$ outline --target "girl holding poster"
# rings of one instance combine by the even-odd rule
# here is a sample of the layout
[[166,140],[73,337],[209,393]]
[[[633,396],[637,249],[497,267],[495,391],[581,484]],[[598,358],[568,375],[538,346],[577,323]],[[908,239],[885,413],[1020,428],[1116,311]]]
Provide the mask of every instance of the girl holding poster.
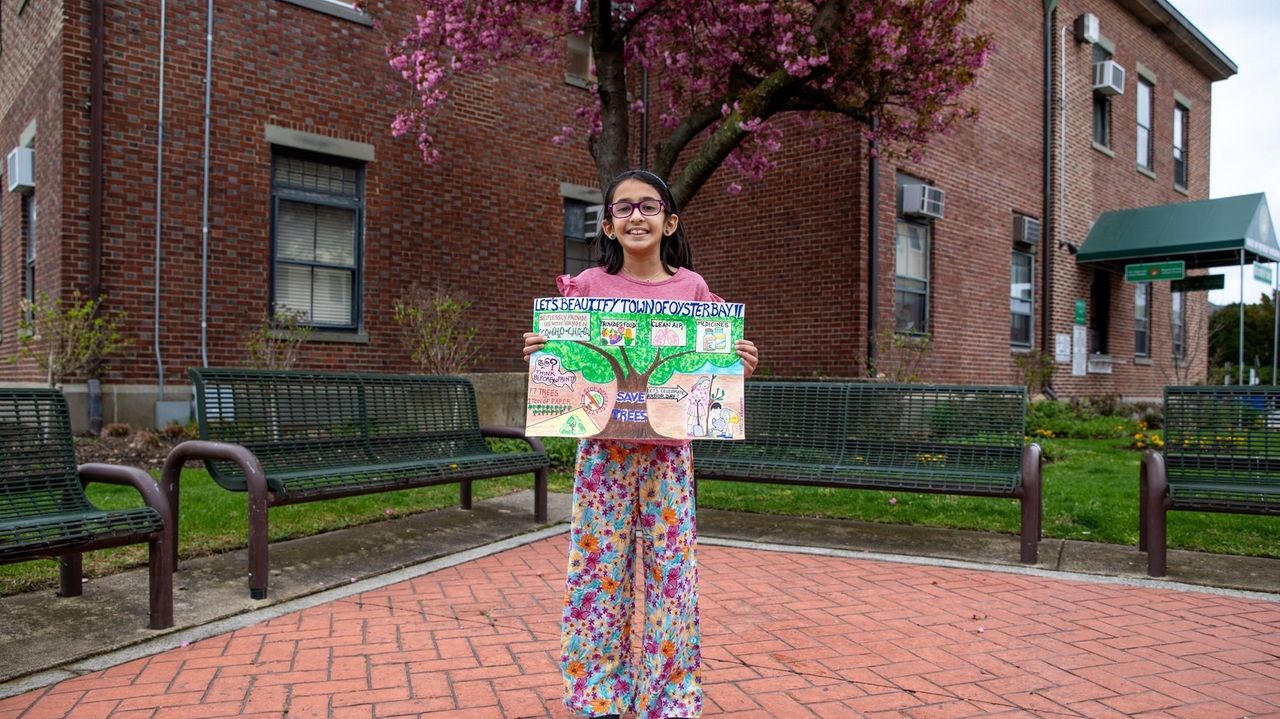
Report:
[[[567,706],[580,716],[617,719],[623,712],[635,712],[640,719],[682,719],[700,716],[702,704],[693,475],[689,442],[677,440],[638,442],[586,438],[579,443],[575,475],[571,540],[562,629],[561,665]],[[627,170],[615,177],[605,194],[606,216],[594,241],[601,249],[600,265],[574,276],[557,277],[559,292],[570,297],[602,297],[722,302],[692,268],[691,252],[669,188],[659,176],[644,170]],[[641,656],[632,656],[630,633],[634,602],[632,588],[638,552],[643,572],[645,609]],[[745,378],[752,374],[758,362],[755,344],[741,339],[734,348],[742,360]],[[524,334],[526,360],[546,344],[542,335]]]

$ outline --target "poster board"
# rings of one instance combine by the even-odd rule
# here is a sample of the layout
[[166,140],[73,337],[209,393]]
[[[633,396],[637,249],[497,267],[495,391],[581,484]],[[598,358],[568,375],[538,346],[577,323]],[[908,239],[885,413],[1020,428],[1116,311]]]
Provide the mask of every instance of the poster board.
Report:
[[530,357],[525,433],[531,436],[588,437],[641,441],[661,439],[738,440],[745,438],[744,367],[734,348],[743,335],[744,308],[743,304],[615,298],[556,297],[534,301],[533,330],[547,339],[545,346]]

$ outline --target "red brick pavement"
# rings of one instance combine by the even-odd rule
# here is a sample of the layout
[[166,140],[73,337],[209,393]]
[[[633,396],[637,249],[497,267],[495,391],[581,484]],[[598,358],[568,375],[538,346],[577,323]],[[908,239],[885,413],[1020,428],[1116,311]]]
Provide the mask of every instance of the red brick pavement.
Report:
[[[707,716],[739,719],[1033,717],[1224,719],[1280,717],[1280,602],[1205,593],[969,569],[705,545],[700,549]],[[565,718],[556,663],[565,537],[561,535],[386,587],[325,604],[0,701],[0,719],[62,717],[259,717],[380,719],[394,717],[497,719]]]

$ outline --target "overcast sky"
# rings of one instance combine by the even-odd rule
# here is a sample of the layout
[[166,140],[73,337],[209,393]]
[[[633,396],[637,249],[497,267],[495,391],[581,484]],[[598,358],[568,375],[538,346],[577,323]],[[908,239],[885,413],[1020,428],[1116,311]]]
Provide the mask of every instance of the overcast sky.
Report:
[[[1210,197],[1216,198],[1264,192],[1274,221],[1280,214],[1280,0],[1169,0],[1181,13],[1236,64],[1239,74],[1212,85]],[[1239,301],[1239,269],[1227,270],[1225,290],[1210,292],[1210,301],[1219,304]],[[1245,302],[1258,302],[1261,293],[1270,289],[1252,279],[1253,269],[1245,267]]]

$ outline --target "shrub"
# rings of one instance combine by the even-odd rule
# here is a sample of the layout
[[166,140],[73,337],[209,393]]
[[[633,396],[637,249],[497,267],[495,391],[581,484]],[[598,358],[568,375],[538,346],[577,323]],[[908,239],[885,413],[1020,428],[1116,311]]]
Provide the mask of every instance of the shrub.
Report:
[[21,358],[31,358],[45,373],[49,388],[56,388],[73,376],[96,373],[103,367],[106,357],[125,347],[129,341],[118,332],[123,314],[102,311],[102,304],[105,298],[85,299],[76,290],[65,306],[60,298],[51,298],[42,291],[33,303],[24,299],[21,303],[22,316],[19,322],[18,351],[9,361],[16,362]]
[[246,341],[246,359],[248,367],[271,370],[291,369],[298,361],[302,346],[307,340],[311,332],[311,327],[302,324],[306,314],[294,310],[280,309],[273,315],[264,316],[254,328],[248,333]]
[[118,438],[130,436],[132,430],[128,424],[120,423],[112,423],[104,426],[103,433],[105,436]]
[[1099,439],[1128,437],[1139,431],[1137,421],[1125,416],[1101,413],[1088,401],[1066,403],[1052,400],[1030,402],[1027,413],[1027,434],[1033,441],[1043,438]]
[[405,296],[395,302],[393,320],[410,330],[403,340],[413,359],[426,374],[440,375],[457,374],[469,371],[480,359],[474,342],[479,328],[465,321],[464,316],[472,306],[472,301],[455,296],[440,288],[429,290],[415,283]]

